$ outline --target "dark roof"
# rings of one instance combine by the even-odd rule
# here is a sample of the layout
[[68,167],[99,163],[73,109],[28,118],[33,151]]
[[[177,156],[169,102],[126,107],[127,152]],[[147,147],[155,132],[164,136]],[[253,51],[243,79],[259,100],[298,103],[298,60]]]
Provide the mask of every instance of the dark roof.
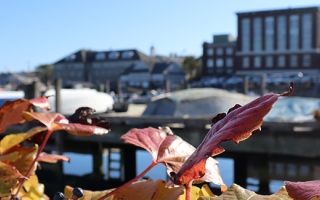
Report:
[[139,65],[137,64],[142,65],[140,64],[145,65],[143,61],[142,63],[140,62],[130,65],[128,68],[126,68],[122,74],[123,75],[127,75],[131,73],[138,73],[145,72],[149,72],[149,69],[147,65],[146,68],[140,68],[136,69],[135,66]]
[[88,55],[94,51],[82,49],[78,51],[65,57],[54,63],[55,64],[67,62],[73,61],[71,62],[86,62],[88,59]]
[[168,67],[169,63],[163,62],[159,63],[155,63],[151,72],[151,74],[162,74],[164,70]]
[[278,13],[289,12],[287,11],[294,12],[306,12],[319,11],[320,7],[320,6],[314,6],[312,7],[305,7],[295,8],[279,9],[274,9],[258,11],[239,12],[235,13],[238,15],[259,14],[263,14]]

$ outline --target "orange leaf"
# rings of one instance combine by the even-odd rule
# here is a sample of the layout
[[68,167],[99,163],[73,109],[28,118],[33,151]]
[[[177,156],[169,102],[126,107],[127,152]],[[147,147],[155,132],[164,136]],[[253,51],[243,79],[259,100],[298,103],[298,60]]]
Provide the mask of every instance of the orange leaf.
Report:
[[223,118],[214,122],[216,123],[211,128],[202,142],[195,151],[182,166],[174,178],[174,183],[178,185],[183,185],[188,183],[205,175],[206,171],[205,167],[206,165],[206,161],[210,156],[214,156],[224,152],[223,148],[218,145],[222,142],[232,140],[237,144],[251,136],[253,131],[259,129],[263,121],[264,116],[268,114],[271,109],[273,104],[277,101],[280,96],[289,96],[293,91],[293,83],[291,83],[290,91],[281,95],[277,94],[268,94],[253,101],[241,107],[237,106]]
[[38,161],[41,162],[53,163],[57,163],[57,161],[65,161],[70,162],[70,158],[67,157],[62,155],[52,154],[48,154],[44,152],[41,152],[38,158]]
[[53,123],[55,120],[59,115],[58,113],[48,113],[32,112],[28,112],[24,111],[22,114],[22,115],[27,121],[31,121],[36,120],[44,124],[47,128],[52,130],[52,127]]
[[20,179],[26,179],[26,177],[25,177],[19,173],[19,171],[14,167],[4,163],[0,162],[0,197],[3,197],[11,195],[12,189],[18,184]]
[[147,179],[149,180],[144,180],[136,182],[124,188],[115,194],[114,193],[113,199],[115,200],[126,199],[138,199],[159,200],[157,199],[166,200],[174,200],[178,199],[179,196],[183,194],[184,187],[183,186],[172,188],[166,188],[165,186],[167,182],[163,180],[159,180],[155,181],[151,179]]
[[299,182],[295,182],[285,181],[286,189],[290,197],[291,197],[295,200],[298,200],[303,199],[308,200],[312,198],[312,197],[319,196],[320,194],[320,180],[312,180],[314,181]]
[[44,97],[38,97],[40,98],[35,98],[30,100],[24,99],[20,99],[13,101],[7,101],[0,109],[0,133],[4,132],[8,126],[9,126],[20,123],[25,123],[25,121],[20,114],[24,111],[31,111],[32,104],[33,105],[38,106],[45,109],[49,109],[50,107],[48,102],[46,98]]

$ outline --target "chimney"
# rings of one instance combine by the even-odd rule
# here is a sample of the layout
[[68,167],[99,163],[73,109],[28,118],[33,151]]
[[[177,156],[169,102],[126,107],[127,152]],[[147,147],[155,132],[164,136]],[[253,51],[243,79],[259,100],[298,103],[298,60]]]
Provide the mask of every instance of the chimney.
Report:
[[155,57],[156,55],[156,51],[154,47],[155,46],[151,46],[150,52],[150,56]]

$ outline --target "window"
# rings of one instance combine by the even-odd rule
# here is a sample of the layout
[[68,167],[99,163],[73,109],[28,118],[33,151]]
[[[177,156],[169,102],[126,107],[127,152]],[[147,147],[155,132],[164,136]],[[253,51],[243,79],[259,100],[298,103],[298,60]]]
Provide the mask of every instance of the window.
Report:
[[273,66],[273,57],[271,56],[267,56],[266,59],[266,63],[265,64],[267,68],[272,68]]
[[207,50],[207,54],[208,56],[212,56],[214,53],[214,52],[213,48],[208,48]]
[[117,59],[119,56],[119,52],[110,52],[108,56],[109,59]]
[[287,32],[285,26],[286,28],[286,17],[284,16],[278,16],[277,19],[277,46],[278,44],[277,49],[280,50],[285,50],[286,48],[287,43],[286,40],[286,36]]
[[100,53],[96,54],[96,58],[95,56],[96,60],[105,60],[105,58],[106,58],[104,53]]
[[216,51],[216,55],[223,55],[223,48],[217,48]]
[[228,55],[232,55],[233,53],[233,48],[231,47],[227,47],[226,50],[226,54]]
[[233,58],[226,58],[226,67],[231,68],[229,67],[233,67]]
[[249,62],[249,57],[243,57],[242,60],[242,67],[245,68],[249,68],[250,63]]
[[312,15],[308,13],[309,14],[303,14],[302,17],[302,48],[305,49],[310,49],[312,46],[311,42],[312,38]]
[[265,18],[265,49],[266,51],[270,51],[274,50],[274,17],[270,16],[269,16]]
[[290,66],[293,67],[297,67],[298,65],[298,56],[296,55],[291,55],[290,58]]
[[289,20],[290,25],[289,34],[290,34],[289,39],[290,48],[291,50],[295,50],[298,49],[299,45],[299,15],[291,15],[290,18],[290,22]]
[[71,61],[75,60],[76,56],[74,53],[73,55],[71,55],[65,58],[65,61]]
[[278,56],[277,65],[279,67],[284,67],[285,65],[285,56],[281,55],[283,56]]
[[253,19],[253,50],[256,51],[261,51],[262,49],[262,21],[260,17],[257,17]]
[[208,59],[207,62],[207,66],[208,68],[212,68],[214,65],[213,59]]
[[260,68],[261,66],[261,57],[259,56],[255,56],[254,59],[254,67],[256,68]]
[[250,51],[250,36],[251,38],[250,33],[250,19],[246,18],[244,18],[243,20],[242,18],[241,24],[242,26],[241,31],[242,35],[241,37],[242,47],[242,51],[247,52],[245,51]]
[[303,55],[303,62],[302,63],[303,67],[307,67],[311,66],[311,55],[306,54],[308,55]]
[[224,60],[222,58],[218,58],[216,61],[216,67],[219,68],[223,67],[224,63]]
[[122,52],[121,57],[124,59],[129,59],[130,58],[135,54],[131,51],[126,51]]

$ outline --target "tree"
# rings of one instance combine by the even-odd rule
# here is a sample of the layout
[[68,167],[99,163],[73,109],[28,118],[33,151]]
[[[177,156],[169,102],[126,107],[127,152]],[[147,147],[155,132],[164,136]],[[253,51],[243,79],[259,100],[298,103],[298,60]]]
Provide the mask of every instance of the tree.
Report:
[[200,61],[202,59],[196,59],[195,57],[191,56],[186,56],[183,62],[183,68],[185,71],[187,75],[187,80],[189,81],[193,80],[197,80],[201,78],[202,74],[202,65]]
[[52,85],[53,83],[54,78],[53,69],[53,65],[49,64],[45,64],[37,66],[35,71],[36,71],[37,76],[40,78],[41,82],[42,82],[48,86]]

